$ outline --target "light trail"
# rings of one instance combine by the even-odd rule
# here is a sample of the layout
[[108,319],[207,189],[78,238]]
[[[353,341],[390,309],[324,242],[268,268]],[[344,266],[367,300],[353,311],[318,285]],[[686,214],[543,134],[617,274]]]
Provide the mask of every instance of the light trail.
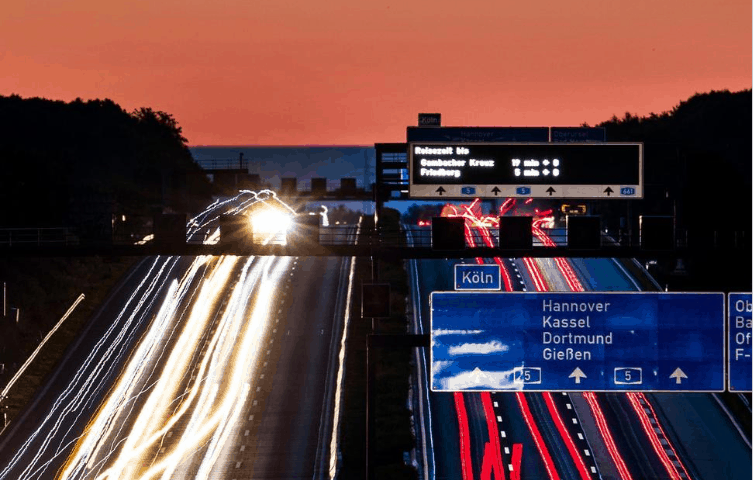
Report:
[[44,338],[8,383],[0,394],[0,402],[7,396],[8,392],[23,373],[31,362],[35,359],[39,352],[49,339],[59,328],[70,315],[80,302],[84,300],[85,296],[82,292],[57,323]]
[[[505,480],[505,476],[502,459],[500,442],[498,436],[498,428],[495,419],[495,415],[490,392],[483,392],[480,394],[483,405],[488,431],[489,440],[486,447],[484,459],[487,460],[490,466],[490,470],[494,475],[497,480]],[[490,474],[487,478],[491,478]]]
[[589,405],[598,428],[610,455],[615,465],[622,480],[633,480],[631,475],[625,463],[616,446],[612,435],[610,431],[603,413],[596,396],[595,392],[583,392],[582,395]]
[[567,431],[561,416],[558,411],[550,392],[544,392],[543,395],[549,412],[551,416],[555,421],[556,426],[561,436],[564,441],[569,452],[576,465],[582,480],[588,480],[591,478],[588,472],[585,464],[578,452],[573,440]]
[[[95,478],[120,469],[117,478],[139,478],[139,471],[154,463],[154,451],[162,438],[159,433],[165,426],[180,419],[183,405],[195,407],[196,391],[183,391],[181,386],[191,383],[187,367],[199,340],[207,335],[196,318],[210,319],[238,259],[199,257],[189,264],[180,280],[173,279],[178,259],[171,257],[156,257],[146,272],[84,361],[67,388],[61,393],[40,423],[0,472],[0,479],[24,480],[50,478],[46,471],[57,458],[66,454],[67,460],[58,472],[58,478]],[[220,325],[232,324],[237,327],[218,327],[209,343],[218,347],[208,351],[200,373],[196,385],[214,375],[220,382],[206,382],[209,394],[203,389],[205,404],[189,411],[196,417],[206,416],[197,438],[211,438],[211,444],[202,460],[202,472],[211,470],[225,444],[249,387],[249,381],[240,381],[255,368],[253,352],[258,351],[268,317],[267,311],[275,296],[274,287],[288,266],[288,259],[274,261],[270,258],[255,265],[253,275],[243,275],[225,309]],[[233,198],[213,204],[188,222],[187,240],[202,232],[224,212],[242,213],[243,209],[258,201],[280,201],[268,193],[242,192]],[[101,403],[77,439],[76,430],[95,401]],[[149,455],[137,468],[127,460],[136,451]],[[253,291],[258,292],[250,320],[244,313]],[[140,414],[128,426],[124,420],[133,413]],[[107,379],[115,376],[116,370],[122,370],[111,387]],[[180,354],[165,351],[171,343]],[[164,368],[160,359],[167,354],[169,360]],[[228,344],[237,343],[243,348],[240,352]],[[106,387],[109,391],[101,402],[100,394]],[[190,311],[180,305],[194,303]],[[193,453],[198,446],[195,441],[190,447]],[[141,337],[130,354],[137,335]],[[220,428],[206,429],[208,423]],[[192,287],[200,281],[204,284],[199,288]],[[225,343],[215,341],[223,335]],[[173,383],[162,380],[170,376]]]
[[[351,261],[348,282],[348,286],[342,331],[338,356],[338,369],[334,399],[333,423],[330,443],[329,474],[329,479],[334,480],[337,474],[337,470],[338,452],[339,448],[338,443],[340,428],[341,406],[341,402],[343,394],[343,383],[345,372],[345,351],[347,336],[350,320],[351,298],[352,294],[355,266],[355,258],[352,256]],[[360,216],[356,232],[356,238],[359,237],[363,217]]]
[[461,467],[463,480],[474,480],[470,448],[470,433],[467,413],[462,392],[453,392],[459,426],[459,438],[461,454]]
[[673,466],[671,461],[658,439],[656,435],[652,435],[652,426],[638,401],[634,393],[626,393],[627,396],[631,405],[639,418],[641,425],[658,457],[672,480],[681,480],[681,478],[677,471]]
[[554,463],[530,411],[525,395],[521,392],[516,392],[515,395],[525,422],[532,435],[535,444],[544,463],[550,479],[555,480],[559,480],[559,476],[555,468]]
[[[43,478],[50,463],[66,449],[71,440],[62,439],[57,446],[51,445],[66,425],[70,428],[78,422],[86,403],[90,402],[101,386],[101,379],[110,375],[114,364],[118,363],[134,334],[146,320],[146,311],[152,297],[164,286],[167,276],[175,265],[174,260],[157,257],[153,262],[147,273],[127,300],[124,307],[113,321],[89,354],[67,388],[63,390],[47,413],[37,429],[33,431],[0,473],[0,479],[5,479],[14,468],[20,467],[19,462],[24,458],[23,470],[12,480],[21,480]],[[24,457],[34,448],[31,458]],[[50,459],[41,461],[46,455]],[[32,447],[33,442],[41,443]]]

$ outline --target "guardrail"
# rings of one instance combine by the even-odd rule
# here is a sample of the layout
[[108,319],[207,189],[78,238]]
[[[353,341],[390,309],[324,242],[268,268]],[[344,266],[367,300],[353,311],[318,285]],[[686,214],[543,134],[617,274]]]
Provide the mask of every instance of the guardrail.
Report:
[[63,227],[57,228],[10,228],[0,229],[0,246],[5,246],[10,247],[15,246],[24,246],[65,245],[79,245],[79,239],[70,228]]

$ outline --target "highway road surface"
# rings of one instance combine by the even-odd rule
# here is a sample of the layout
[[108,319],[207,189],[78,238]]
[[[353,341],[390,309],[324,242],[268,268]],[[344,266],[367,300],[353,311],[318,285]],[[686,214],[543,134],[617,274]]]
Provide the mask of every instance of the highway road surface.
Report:
[[[496,478],[525,478],[682,479],[751,478],[751,449],[712,394],[581,394],[491,393],[492,409],[486,407],[485,393],[434,393],[428,391],[428,384],[416,383],[414,401],[414,412],[421,406],[429,413],[422,425],[427,433],[419,442],[434,446],[433,455],[424,455],[426,464],[422,469],[427,478],[462,478],[466,480]],[[608,259],[478,259],[486,263],[499,262],[508,272],[511,291],[630,291],[639,289],[639,284],[617,260]],[[453,264],[474,262],[446,260],[418,260],[410,262],[409,271],[414,302],[415,332],[427,332],[429,328],[429,292],[453,290]],[[482,245],[487,235],[494,240],[495,233],[472,228],[466,241]],[[428,236],[417,227],[409,227],[409,238],[418,243],[428,241]],[[417,365],[425,369],[429,359],[417,350]],[[429,372],[418,372],[415,378],[425,381]],[[505,472],[499,473],[498,462]]]
[[[69,351],[41,393],[0,438],[0,479],[243,478],[267,479],[330,478],[337,461],[337,428],[342,368],[340,357],[352,272],[350,258],[320,257],[229,257],[145,258],[117,287]],[[192,221],[189,237],[214,238],[201,232],[215,228],[218,214],[245,207],[259,199],[247,194],[214,205]]]

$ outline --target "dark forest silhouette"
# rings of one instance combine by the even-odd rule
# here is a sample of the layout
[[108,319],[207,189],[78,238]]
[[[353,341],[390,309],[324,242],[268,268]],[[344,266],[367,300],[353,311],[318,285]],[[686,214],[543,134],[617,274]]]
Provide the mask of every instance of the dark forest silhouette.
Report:
[[726,90],[693,95],[668,112],[641,117],[626,113],[622,119],[615,117],[598,125],[606,128],[607,138],[610,142],[629,141],[645,142],[644,180],[646,185],[645,199],[637,204],[639,211],[648,214],[656,213],[673,214],[674,199],[679,230],[693,232],[697,230],[744,231],[751,232],[752,203],[752,90],[747,90],[733,93]]
[[[0,200],[5,207],[0,210],[0,225],[7,227],[34,226],[82,226],[84,222],[105,224],[109,217],[149,216],[163,210],[188,212],[201,207],[208,202],[211,186],[190,154],[180,127],[170,114],[143,107],[129,114],[111,100],[73,101],[69,103],[38,98],[24,99],[16,95],[0,96]],[[192,197],[184,194],[189,186]]]

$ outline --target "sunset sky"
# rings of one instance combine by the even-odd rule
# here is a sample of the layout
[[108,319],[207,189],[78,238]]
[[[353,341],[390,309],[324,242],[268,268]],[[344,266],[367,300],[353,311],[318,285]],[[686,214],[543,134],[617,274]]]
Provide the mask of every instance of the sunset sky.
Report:
[[750,0],[529,0],[525,1],[437,0],[213,0],[22,0],[3,3],[0,26],[0,94],[67,100],[110,98],[127,110],[147,106],[173,114],[191,145],[359,145],[405,141],[405,126],[416,124],[418,112],[442,112],[444,125],[534,126],[594,124],[627,111],[641,115],[668,110],[694,93],[725,89],[736,91],[752,87],[752,4]]

